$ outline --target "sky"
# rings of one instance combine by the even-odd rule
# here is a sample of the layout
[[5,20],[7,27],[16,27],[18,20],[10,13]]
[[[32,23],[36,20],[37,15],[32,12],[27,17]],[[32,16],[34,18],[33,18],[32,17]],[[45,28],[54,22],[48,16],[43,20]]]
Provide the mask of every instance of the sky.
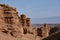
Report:
[[13,7],[16,7],[18,12],[19,12],[19,16],[20,15],[23,13],[27,15],[27,17],[34,18],[39,18],[52,17],[60,16],[60,0],[0,0],[0,3],[3,4],[7,4]]

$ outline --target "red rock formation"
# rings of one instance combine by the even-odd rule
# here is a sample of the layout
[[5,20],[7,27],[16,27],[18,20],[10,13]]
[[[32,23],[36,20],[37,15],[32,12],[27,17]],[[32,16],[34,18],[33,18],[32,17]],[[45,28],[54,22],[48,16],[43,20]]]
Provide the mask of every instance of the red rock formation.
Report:
[[44,24],[44,27],[42,27],[42,36],[45,37],[49,36],[49,28],[47,24]]
[[41,37],[45,37],[49,36],[49,31],[50,29],[47,24],[46,25],[45,23],[43,27],[37,28],[37,35]]

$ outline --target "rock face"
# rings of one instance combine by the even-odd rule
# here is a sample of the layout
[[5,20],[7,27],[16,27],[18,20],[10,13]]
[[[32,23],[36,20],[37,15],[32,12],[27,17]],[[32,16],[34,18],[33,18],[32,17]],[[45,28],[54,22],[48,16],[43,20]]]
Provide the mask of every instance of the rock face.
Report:
[[[12,7],[8,5],[2,4],[0,4],[0,40],[40,40],[49,36],[50,34],[56,31],[58,31],[59,32],[60,31],[60,27],[58,28],[55,27],[50,29],[50,26],[49,28],[47,24],[42,25],[44,26],[43,27],[37,28],[33,28],[30,23],[30,18],[27,18],[25,14],[22,14],[19,16],[17,11],[16,8]],[[54,30],[55,30],[55,31],[54,31]]]
[[[27,28],[30,27],[30,18],[26,18],[26,15],[25,14],[21,14],[21,16],[18,16],[18,12],[17,11],[16,8],[14,8],[4,4],[0,4],[0,14],[1,16],[0,16],[0,21],[2,21],[0,23],[1,28],[3,26],[3,28],[0,29],[3,29],[4,28],[6,30],[10,31],[11,32],[12,29],[14,33],[16,31],[16,32],[19,32],[20,31],[23,34],[23,31],[27,31]],[[6,27],[4,28],[4,27]],[[6,29],[5,28],[6,28]]]
[[[44,24],[44,26],[40,28],[37,28],[37,35],[41,37],[48,37],[49,35],[49,30],[50,30],[47,24]],[[40,32],[39,33],[39,31],[40,31]]]
[[[0,36],[1,39],[0,40],[35,40],[36,39],[36,40],[39,39],[39,37],[38,38],[36,37],[35,36],[33,32],[34,31],[33,28],[31,27],[31,24],[30,24],[30,18],[27,18],[25,14],[22,14],[20,16],[18,16],[18,13],[17,11],[16,8],[10,6],[9,5],[5,5],[5,4],[0,4],[0,33],[1,35]],[[28,38],[27,37],[28,37]],[[37,38],[37,39],[36,38]]]
[[44,27],[42,29],[42,36],[45,37],[49,36],[49,28],[47,24],[44,24]]
[[0,15],[1,18],[0,19],[1,23],[0,21],[0,27],[3,27],[1,28],[0,29],[2,29],[3,32],[8,33],[10,33],[13,37],[14,34],[12,33],[17,32],[15,33],[20,32],[23,30],[20,31],[19,27],[20,28],[22,26],[20,20],[19,21],[18,11],[17,13],[16,8],[9,7],[8,5],[0,4],[0,8],[1,12],[0,10],[1,17]]

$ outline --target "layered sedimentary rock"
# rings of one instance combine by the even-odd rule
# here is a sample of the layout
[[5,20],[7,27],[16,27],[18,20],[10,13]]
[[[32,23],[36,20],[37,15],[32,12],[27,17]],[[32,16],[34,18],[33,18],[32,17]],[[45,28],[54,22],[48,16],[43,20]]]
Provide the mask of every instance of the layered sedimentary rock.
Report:
[[[18,38],[18,40],[25,40],[25,39],[28,40],[29,39],[30,40],[30,39],[31,38],[33,38],[31,40],[33,39],[34,40],[35,40],[35,36],[33,34],[33,28],[31,26],[30,22],[30,18],[27,18],[25,14],[22,14],[19,16],[17,11],[16,8],[12,7],[8,5],[2,4],[0,4],[0,32],[3,32],[1,33],[5,35],[6,33],[9,37],[10,34],[10,38],[12,35],[12,39],[14,36],[15,38],[13,39]],[[31,36],[30,38],[29,36]],[[29,37],[29,38],[28,38],[26,37]],[[10,40],[9,38],[8,40]],[[6,37],[7,37],[7,36],[6,35]],[[24,36],[25,36],[25,37],[24,38]],[[19,39],[19,38],[20,38],[21,39]]]
[[[25,14],[21,14],[19,17],[17,10],[16,10],[17,9],[8,5],[5,5],[5,4],[0,4],[0,33],[1,35],[0,36],[1,37],[1,40],[3,39],[6,39],[6,40],[41,40],[42,38],[45,38],[51,35],[49,35],[57,31],[59,32],[60,31],[60,27],[54,27],[54,28],[50,28],[48,25],[48,24],[44,24],[42,27],[39,28],[34,28],[31,26],[31,23],[30,23],[30,18],[27,18]],[[9,38],[7,39],[7,37]],[[11,38],[13,38],[11,39]],[[5,36],[4,35],[5,35]],[[8,37],[9,36],[9,37]]]
[[20,33],[21,34],[27,33],[27,28],[30,27],[30,18],[26,18],[26,15],[25,14],[21,14],[21,16],[19,16],[17,11],[16,8],[12,7],[9,6],[4,4],[0,4],[0,29],[2,29],[2,31],[12,35],[13,36],[17,36],[18,34],[18,37]]
[[[37,35],[41,37],[45,37],[44,38],[49,36],[50,29],[47,24],[44,24],[44,26],[40,28],[37,28]],[[40,31],[40,32],[39,33],[39,31]]]
[[[3,30],[1,31],[12,35],[12,36],[16,36],[18,35],[14,33],[18,33],[19,34],[22,33],[23,28],[22,30],[21,26],[21,22],[19,20],[18,11],[17,13],[16,8],[11,7],[7,5],[1,4],[0,3],[0,7],[3,7],[1,8],[0,9],[1,11],[0,12],[1,16],[0,21],[1,19],[0,26],[1,27],[3,28],[0,28],[1,29]],[[20,28],[21,28],[21,29],[20,30]],[[19,32],[20,32],[21,33],[19,33]]]
[[30,22],[30,18],[27,18],[25,14],[21,14],[21,23],[23,28],[23,32],[24,34],[29,33],[31,33],[32,29]]

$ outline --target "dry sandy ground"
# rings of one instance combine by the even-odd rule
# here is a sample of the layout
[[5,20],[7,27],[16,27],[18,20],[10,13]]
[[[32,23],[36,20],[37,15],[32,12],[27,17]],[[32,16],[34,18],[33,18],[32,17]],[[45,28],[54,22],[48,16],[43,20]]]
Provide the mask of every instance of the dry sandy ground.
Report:
[[36,37],[31,34],[28,34],[24,35],[20,38],[16,38],[10,35],[0,32],[0,40],[40,40],[40,37]]

